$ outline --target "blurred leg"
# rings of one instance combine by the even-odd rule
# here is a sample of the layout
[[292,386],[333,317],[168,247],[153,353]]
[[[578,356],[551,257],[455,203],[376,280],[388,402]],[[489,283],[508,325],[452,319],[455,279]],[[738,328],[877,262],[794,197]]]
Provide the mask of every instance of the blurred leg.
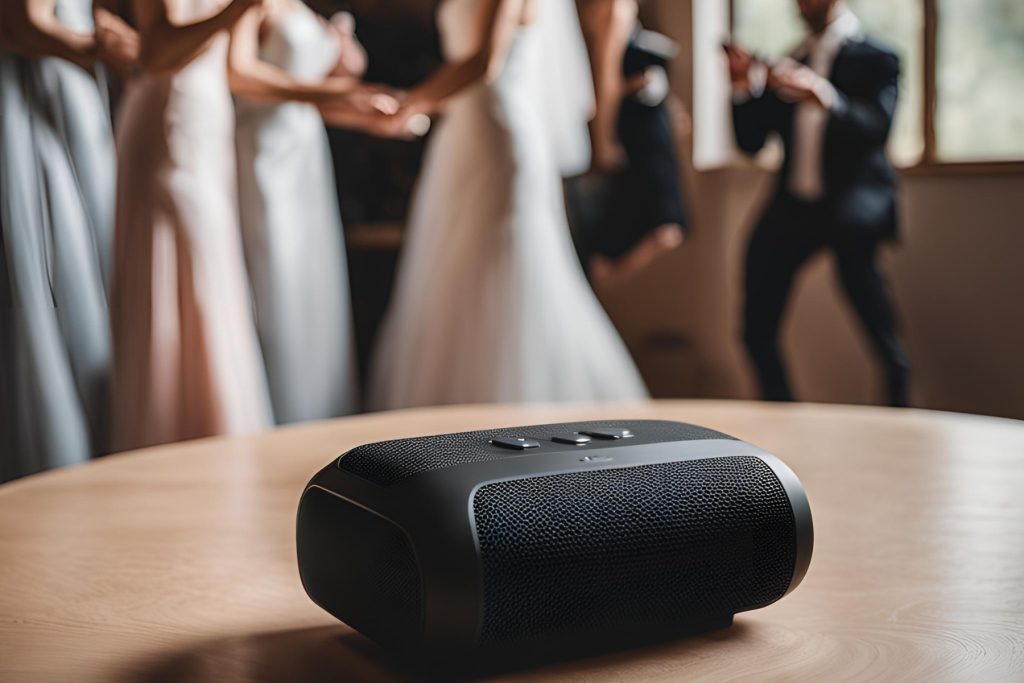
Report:
[[641,103],[632,98],[626,98],[622,104],[616,130],[628,158],[627,166],[612,175],[605,219],[597,255],[589,261],[589,271],[594,281],[607,281],[622,278],[643,270],[660,255],[677,247],[684,241],[687,225],[681,192],[682,183],[668,109],[665,102],[652,106]]
[[793,397],[778,344],[778,333],[795,274],[803,264],[822,244],[814,238],[815,232],[806,228],[807,219],[796,212],[778,212],[770,209],[750,240],[746,257],[743,331],[745,345],[758,375],[763,399],[775,401],[791,401]]
[[589,261],[589,274],[595,282],[605,283],[624,278],[643,269],[660,255],[681,245],[685,239],[685,234],[679,224],[664,224],[649,233],[623,256],[614,261],[601,254],[596,255]]
[[842,238],[833,245],[841,284],[846,294],[886,371],[889,404],[895,406],[908,406],[908,383],[909,363],[898,336],[896,316],[891,303],[886,279],[877,262],[878,241],[874,236],[857,236]]

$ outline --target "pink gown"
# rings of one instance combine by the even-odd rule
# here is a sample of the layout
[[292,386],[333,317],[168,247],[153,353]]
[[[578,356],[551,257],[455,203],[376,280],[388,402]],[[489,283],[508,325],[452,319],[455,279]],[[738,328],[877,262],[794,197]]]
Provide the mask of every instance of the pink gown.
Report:
[[[228,35],[216,36],[207,49],[176,74],[140,74],[128,87],[119,112],[116,138],[119,170],[112,300],[111,304],[114,350],[112,441],[115,451],[205,436],[253,432],[271,425],[270,401],[255,328],[242,251],[237,203],[233,108],[227,81],[226,58]],[[206,15],[222,3],[217,0],[192,0],[194,16]]]

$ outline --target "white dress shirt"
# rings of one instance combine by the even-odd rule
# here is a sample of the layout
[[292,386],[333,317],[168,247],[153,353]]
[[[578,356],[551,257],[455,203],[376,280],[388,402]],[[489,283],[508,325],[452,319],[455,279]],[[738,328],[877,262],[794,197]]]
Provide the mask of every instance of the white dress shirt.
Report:
[[791,58],[798,61],[807,60],[807,66],[821,77],[815,87],[825,108],[815,101],[803,101],[796,106],[788,183],[789,190],[794,196],[807,201],[819,200],[824,195],[823,158],[823,144],[830,111],[836,100],[836,91],[828,79],[835,59],[843,44],[860,33],[860,26],[857,17],[840,2],[827,27],[820,33],[811,35],[791,54]]

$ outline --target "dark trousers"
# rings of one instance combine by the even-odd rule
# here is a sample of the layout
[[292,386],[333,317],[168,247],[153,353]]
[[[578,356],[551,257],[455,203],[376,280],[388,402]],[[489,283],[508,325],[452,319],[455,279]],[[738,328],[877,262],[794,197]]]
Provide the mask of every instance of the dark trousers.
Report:
[[768,400],[785,401],[794,400],[779,349],[779,329],[795,275],[811,256],[820,250],[827,249],[832,252],[841,285],[886,372],[889,404],[897,406],[907,405],[908,362],[898,337],[896,320],[886,281],[876,259],[880,237],[866,230],[840,228],[830,217],[827,209],[822,203],[809,203],[783,196],[776,199],[756,229],[749,244],[746,259],[744,320],[744,340],[759,377],[763,397]]

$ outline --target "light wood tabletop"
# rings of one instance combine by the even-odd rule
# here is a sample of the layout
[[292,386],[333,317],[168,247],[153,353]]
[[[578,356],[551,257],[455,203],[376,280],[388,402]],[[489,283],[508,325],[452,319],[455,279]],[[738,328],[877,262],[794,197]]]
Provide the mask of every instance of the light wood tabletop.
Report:
[[500,680],[642,681],[717,680],[1024,680],[1024,422],[911,410],[702,401],[664,401],[624,407],[460,407],[374,414],[286,428],[253,437],[205,440],[124,454],[0,486],[0,681],[389,681],[419,676],[313,605],[301,588],[295,561],[294,522],[297,501],[309,477],[338,454],[358,444],[403,436],[567,420],[617,418],[673,419],[706,425],[752,442],[775,453],[796,471],[808,491],[815,523],[815,548],[808,575],[795,592],[765,609],[739,614],[732,628],[711,634],[496,676]]

